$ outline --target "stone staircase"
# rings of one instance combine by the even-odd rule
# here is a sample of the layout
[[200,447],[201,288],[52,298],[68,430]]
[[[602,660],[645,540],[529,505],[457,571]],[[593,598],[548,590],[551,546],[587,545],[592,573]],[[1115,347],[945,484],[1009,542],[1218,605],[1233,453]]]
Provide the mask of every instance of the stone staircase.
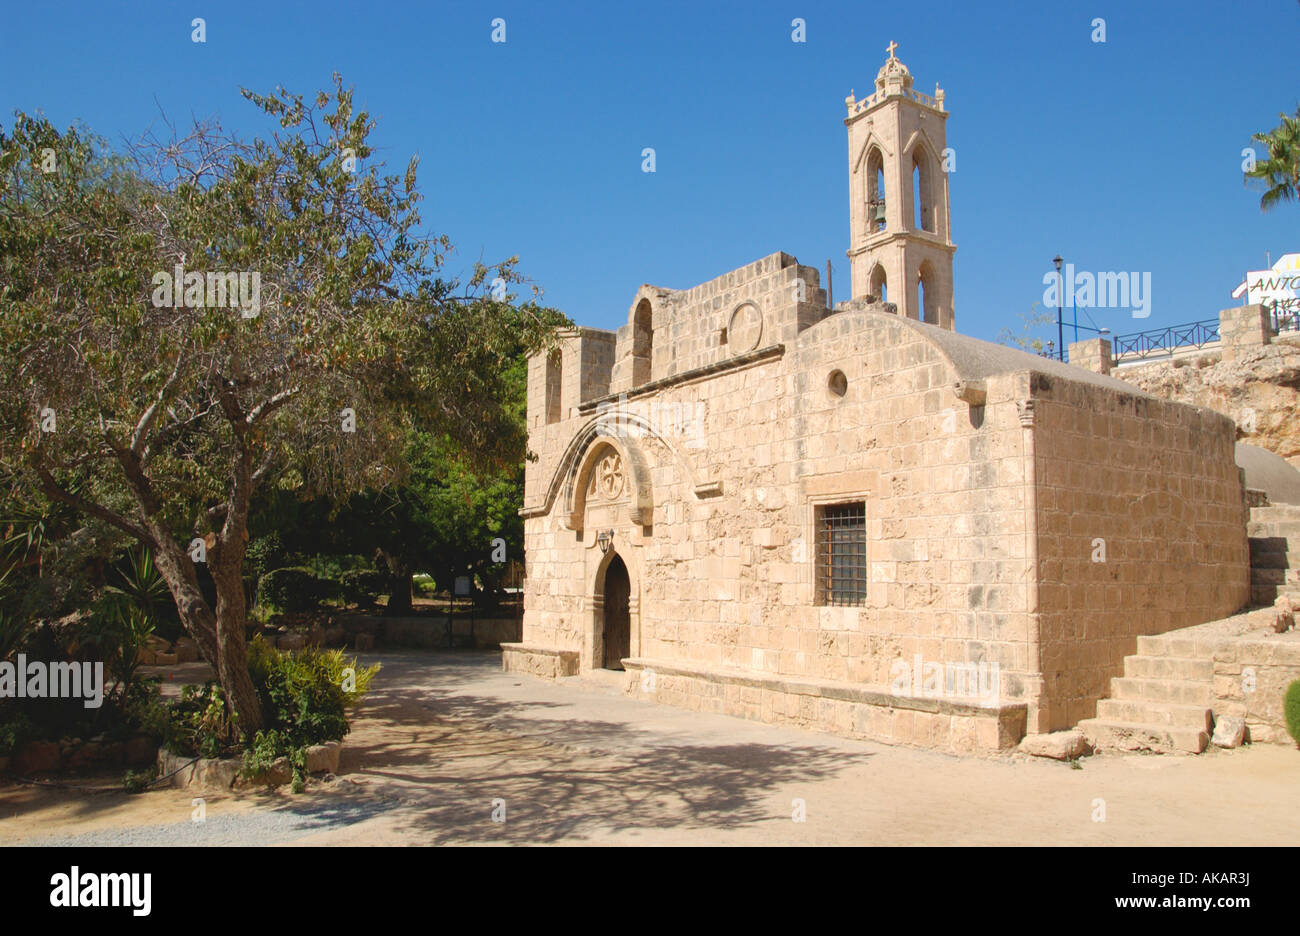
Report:
[[1138,637],[1138,653],[1124,658],[1124,676],[1111,679],[1111,698],[1099,700],[1096,718],[1081,721],[1079,727],[1093,747],[1113,750],[1200,753],[1207,746],[1213,726],[1210,704],[1212,696],[1213,660],[1193,657],[1192,641],[1166,636]]
[[[1201,753],[1208,745],[1214,725],[1212,708],[1214,660],[1197,652],[1194,640],[1175,631],[1163,635],[1138,637],[1137,654],[1124,658],[1124,676],[1111,679],[1111,697],[1099,701],[1095,718],[1083,720],[1078,725],[1093,748],[1127,751]],[[1251,560],[1251,605],[1271,605],[1279,595],[1288,594],[1300,605],[1300,506],[1265,504],[1251,508],[1248,530]]]
[[1251,508],[1248,529],[1251,558],[1251,596],[1253,605],[1271,605],[1280,594],[1288,594],[1300,604],[1300,505],[1266,505]]

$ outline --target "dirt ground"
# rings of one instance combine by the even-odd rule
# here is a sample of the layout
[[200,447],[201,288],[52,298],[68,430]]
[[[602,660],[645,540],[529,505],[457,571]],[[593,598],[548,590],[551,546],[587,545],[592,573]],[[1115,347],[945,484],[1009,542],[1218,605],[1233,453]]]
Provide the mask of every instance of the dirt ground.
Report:
[[[1264,744],[1198,756],[1104,755],[1082,759],[1082,769],[1020,755],[962,758],[672,709],[622,696],[610,680],[583,678],[554,683],[500,672],[499,653],[393,653],[367,655],[385,664],[346,741],[339,777],[312,783],[304,794],[275,791],[210,793],[165,789],[134,796],[8,784],[0,787],[0,844],[105,845],[550,843],[567,844],[1295,844],[1300,841],[1300,810],[1295,806],[1300,750]],[[83,785],[116,783],[120,776],[76,780]]]

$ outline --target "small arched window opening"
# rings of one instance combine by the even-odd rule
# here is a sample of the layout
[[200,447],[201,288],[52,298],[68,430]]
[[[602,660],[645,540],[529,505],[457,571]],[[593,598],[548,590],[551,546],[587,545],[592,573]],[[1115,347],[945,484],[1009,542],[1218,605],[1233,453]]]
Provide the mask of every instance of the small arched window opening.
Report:
[[933,283],[934,278],[933,269],[928,261],[922,264],[919,272],[917,285],[918,295],[917,309],[919,318],[926,323],[939,325],[938,295]]
[[633,348],[633,387],[650,382],[653,356],[653,321],[651,304],[648,299],[642,299],[634,311]]
[[888,287],[886,274],[883,266],[877,265],[872,271],[870,278],[869,293],[877,297],[882,302],[888,302],[888,296],[887,295]]
[[918,148],[913,154],[913,196],[915,229],[936,233],[937,229],[933,200],[931,170],[930,162],[925,156],[922,150]]
[[562,420],[562,407],[561,403],[562,385],[562,354],[559,349],[555,349],[548,355],[545,376],[545,420],[548,425]]
[[886,229],[886,190],[883,169],[883,157],[879,149],[873,147],[868,155],[867,166],[867,233],[877,233]]

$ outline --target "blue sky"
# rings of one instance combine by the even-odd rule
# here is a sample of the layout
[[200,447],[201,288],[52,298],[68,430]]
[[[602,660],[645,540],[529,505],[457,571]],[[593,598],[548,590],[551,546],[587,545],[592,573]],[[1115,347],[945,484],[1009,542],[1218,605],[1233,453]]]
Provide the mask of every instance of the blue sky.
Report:
[[[456,243],[453,269],[519,254],[522,271],[545,290],[545,299],[583,325],[616,328],[641,282],[684,289],[780,249],[819,269],[832,260],[838,299],[847,298],[848,190],[843,98],[868,93],[891,38],[924,93],[944,86],[957,165],[951,180],[957,330],[990,339],[1043,298],[1042,278],[1057,251],[1080,270],[1150,272],[1151,317],[1136,321],[1125,310],[1092,310],[1096,322],[1120,333],[1214,317],[1244,273],[1299,247],[1300,205],[1260,214],[1257,193],[1242,187],[1241,150],[1300,101],[1300,3],[1272,2],[928,4],[919,18],[913,4],[778,2],[710,3],[260,3],[200,0],[182,3],[8,4],[0,31],[0,119],[40,108],[61,125],[79,118],[110,140],[139,133],[165,110],[171,118],[218,115],[228,127],[255,130],[255,115],[237,89],[315,91],[338,69],[379,122],[373,140],[393,168],[419,153],[424,223]],[[190,20],[205,17],[207,43],[190,42]],[[791,42],[793,18],[806,20],[807,43]],[[641,150],[657,152],[657,172],[641,172]],[[506,43],[489,41],[496,16],[506,20]],[[1106,43],[1091,41],[1095,17],[1106,19]]]

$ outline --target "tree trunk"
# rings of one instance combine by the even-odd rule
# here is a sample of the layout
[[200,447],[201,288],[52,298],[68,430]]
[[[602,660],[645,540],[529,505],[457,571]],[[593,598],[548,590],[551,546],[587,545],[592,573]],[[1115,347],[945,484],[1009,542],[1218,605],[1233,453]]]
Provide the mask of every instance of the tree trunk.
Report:
[[240,575],[241,562],[232,566],[228,561],[212,571],[217,590],[216,626],[217,648],[216,668],[219,680],[232,710],[237,717],[239,729],[251,735],[263,726],[263,715],[259,699],[249,674],[246,655],[246,606],[242,579]]
[[247,546],[247,520],[253,485],[250,457],[245,440],[240,436],[239,455],[232,473],[232,484],[223,525],[210,559],[210,568],[217,591],[216,611],[217,659],[218,675],[230,707],[237,717],[239,729],[250,735],[263,726],[263,713],[248,671],[246,655],[246,606],[242,575],[243,562]]
[[389,598],[385,612],[386,616],[398,616],[411,614],[413,608],[412,593],[412,570],[409,564],[400,557],[385,553],[384,557],[389,571]]

